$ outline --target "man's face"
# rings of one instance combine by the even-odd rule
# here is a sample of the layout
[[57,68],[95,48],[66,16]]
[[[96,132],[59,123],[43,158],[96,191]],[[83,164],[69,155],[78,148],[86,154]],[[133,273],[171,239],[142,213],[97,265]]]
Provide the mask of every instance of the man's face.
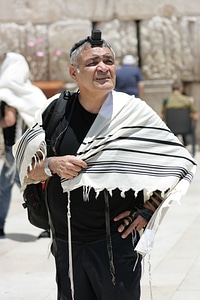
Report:
[[75,68],[75,66],[70,66],[70,73],[73,79],[76,81],[81,92],[83,91],[88,92],[102,92],[100,91],[108,92],[114,89],[115,85],[116,67],[114,62],[114,58],[109,48],[105,47],[95,47],[93,48],[88,48],[83,50],[80,55],[78,65],[78,69]]

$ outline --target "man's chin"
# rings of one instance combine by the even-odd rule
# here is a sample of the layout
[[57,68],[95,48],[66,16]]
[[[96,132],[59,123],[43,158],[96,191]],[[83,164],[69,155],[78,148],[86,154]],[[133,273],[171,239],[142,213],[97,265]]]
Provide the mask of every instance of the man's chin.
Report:
[[113,83],[106,81],[102,82],[98,82],[98,87],[102,89],[105,89],[110,90],[114,89],[114,87]]

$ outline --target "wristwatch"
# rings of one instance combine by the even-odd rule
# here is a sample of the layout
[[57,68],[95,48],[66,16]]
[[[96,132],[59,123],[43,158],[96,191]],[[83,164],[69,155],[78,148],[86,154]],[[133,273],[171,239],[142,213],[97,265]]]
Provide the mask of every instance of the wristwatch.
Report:
[[52,176],[53,175],[49,167],[49,162],[51,158],[52,157],[50,157],[46,159],[45,164],[44,171],[47,176]]

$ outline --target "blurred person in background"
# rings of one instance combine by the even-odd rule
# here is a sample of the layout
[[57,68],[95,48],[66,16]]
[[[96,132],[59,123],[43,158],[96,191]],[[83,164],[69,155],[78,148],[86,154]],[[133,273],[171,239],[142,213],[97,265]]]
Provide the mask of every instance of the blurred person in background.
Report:
[[[183,144],[186,146],[192,143],[191,140],[191,136],[193,136],[195,142],[195,132],[196,122],[199,118],[199,113],[196,108],[194,104],[194,100],[193,97],[184,94],[184,86],[182,81],[180,80],[175,80],[172,85],[171,89],[172,89],[171,95],[167,98],[164,99],[162,105],[161,118],[165,121],[167,125],[174,133],[174,134],[179,135],[182,137]],[[172,109],[175,110],[175,116],[174,121],[172,120],[168,118],[167,112]],[[187,114],[184,118],[182,115],[179,119],[178,110],[179,109],[188,109]],[[189,132],[185,132],[184,128],[186,123],[189,123],[189,127],[191,128]],[[178,130],[181,133],[177,134]],[[172,122],[175,124],[175,128]],[[188,122],[186,120],[190,119]],[[183,130],[183,132],[180,131]]]
[[126,55],[123,59],[121,67],[116,71],[116,83],[115,90],[119,92],[124,92],[130,95],[135,95],[136,99],[137,98],[143,99],[144,87],[142,73],[139,67],[135,65],[135,60],[134,56],[130,55]]
[[20,189],[20,182],[18,173],[15,166],[14,158],[12,152],[12,147],[16,140],[20,138],[25,129],[33,125],[35,121],[34,120],[35,113],[40,107],[44,105],[46,101],[46,97],[40,89],[32,84],[30,80],[30,72],[28,64],[24,57],[20,54],[13,52],[8,52],[5,56],[0,72],[0,126],[2,129],[4,146],[3,161],[0,176],[0,238],[5,237],[5,233],[4,230],[11,200],[12,190],[15,182]]

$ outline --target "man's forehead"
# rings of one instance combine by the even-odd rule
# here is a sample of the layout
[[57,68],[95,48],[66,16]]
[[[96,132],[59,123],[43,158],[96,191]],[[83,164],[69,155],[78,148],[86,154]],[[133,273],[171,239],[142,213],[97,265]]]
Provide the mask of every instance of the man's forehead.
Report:
[[96,57],[96,58],[101,57],[110,57],[114,58],[112,53],[110,49],[107,47],[90,47],[92,48],[87,48],[83,50],[81,54],[82,54],[81,57],[85,60],[89,59],[90,58],[92,59]]

